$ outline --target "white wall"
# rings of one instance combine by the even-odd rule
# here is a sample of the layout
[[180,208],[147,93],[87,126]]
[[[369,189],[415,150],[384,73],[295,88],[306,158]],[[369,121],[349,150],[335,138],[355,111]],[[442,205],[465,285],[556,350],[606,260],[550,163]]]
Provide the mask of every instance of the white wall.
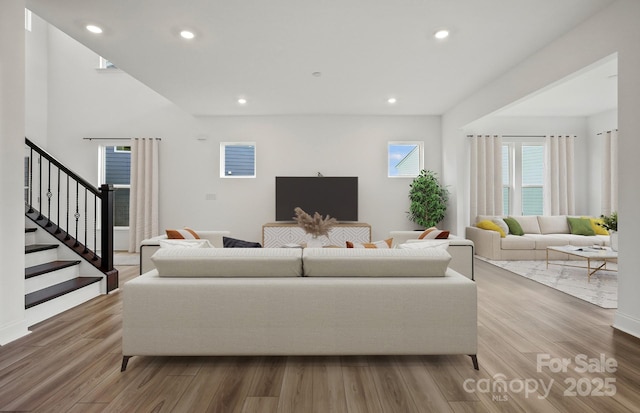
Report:
[[589,201],[589,196],[592,191],[590,180],[590,150],[587,127],[587,118],[581,117],[542,117],[488,116],[471,123],[463,128],[465,135],[470,134],[528,135],[532,136],[559,135],[575,135],[577,138],[575,142],[575,163],[574,167],[575,179],[575,195],[576,215],[588,215],[591,208]]
[[[48,99],[48,151],[93,183],[98,179],[98,147],[115,141],[82,140],[86,137],[110,137],[154,136],[162,138],[161,155],[160,229],[188,226],[203,229],[226,229],[238,238],[262,241],[261,225],[275,220],[275,175],[294,175],[359,176],[359,220],[372,224],[372,237],[376,240],[386,237],[391,230],[415,228],[406,218],[410,178],[387,178],[387,142],[395,140],[419,140],[425,142],[425,167],[441,174],[440,116],[289,116],[193,117],[125,73],[95,70],[99,57],[52,26],[48,35],[49,62]],[[257,179],[239,179],[219,178],[219,144],[226,141],[256,141]],[[205,200],[205,194],[215,194],[216,201]],[[116,234],[116,243],[128,240]],[[115,249],[126,249],[128,245],[120,243]]]
[[640,151],[640,142],[636,131],[640,130],[640,118],[636,115],[640,104],[640,49],[636,46],[640,35],[640,25],[636,24],[640,16],[640,2],[633,0],[618,0],[539,51],[443,115],[443,159],[444,181],[456,188],[452,213],[448,217],[448,226],[461,232],[469,221],[469,179],[468,162],[455,162],[455,159],[469,159],[469,147],[464,136],[464,126],[610,55],[618,53],[619,74],[618,81],[618,115],[620,135],[619,152],[620,197],[619,296],[615,327],[640,337],[640,301],[636,298],[640,292],[640,279],[637,275],[637,270],[640,266],[640,256],[636,251],[640,245],[636,234],[640,233],[640,221],[635,219],[640,201],[640,191],[637,184],[637,155]]
[[25,88],[24,19],[24,1],[0,2],[0,192],[0,261],[1,265],[0,274],[0,346],[28,333],[24,318],[25,311],[24,304],[24,223],[23,184],[21,173],[15,173],[22,170],[23,164],[25,121],[25,105],[24,92]]

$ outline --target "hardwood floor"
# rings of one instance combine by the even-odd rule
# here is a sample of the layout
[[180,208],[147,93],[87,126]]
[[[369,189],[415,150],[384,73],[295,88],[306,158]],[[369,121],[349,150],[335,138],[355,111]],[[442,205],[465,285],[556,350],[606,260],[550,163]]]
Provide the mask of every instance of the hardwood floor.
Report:
[[[33,327],[32,334],[0,348],[0,411],[69,412],[278,412],[282,413],[371,412],[640,412],[640,340],[611,329],[614,310],[605,310],[477,260],[475,260],[479,307],[479,371],[475,371],[468,356],[373,357],[133,357],[126,372],[120,373],[121,349],[121,291],[102,296]],[[617,362],[616,372],[581,372],[581,355],[599,360],[603,357]],[[119,267],[121,284],[137,275],[138,266]],[[563,358],[570,362],[564,372],[553,372]],[[600,367],[591,362],[592,370]],[[539,358],[549,363],[538,363]]]

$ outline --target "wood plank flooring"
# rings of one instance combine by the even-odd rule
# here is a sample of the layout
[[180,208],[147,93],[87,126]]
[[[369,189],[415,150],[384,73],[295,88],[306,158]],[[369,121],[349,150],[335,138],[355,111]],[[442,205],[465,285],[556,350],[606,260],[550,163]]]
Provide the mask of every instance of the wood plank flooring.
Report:
[[[605,310],[480,261],[475,260],[478,289],[479,371],[474,371],[469,356],[304,357],[132,357],[126,372],[119,372],[121,357],[121,290],[99,297],[33,327],[31,334],[0,348],[0,412],[167,412],[280,413],[469,412],[640,412],[640,340],[610,328],[616,310]],[[582,372],[575,358],[583,354],[590,358],[613,358],[617,363],[616,372]],[[548,366],[537,362],[541,356],[553,364],[563,358],[571,361],[565,372],[555,372]],[[138,266],[120,266],[120,285],[138,274]]]

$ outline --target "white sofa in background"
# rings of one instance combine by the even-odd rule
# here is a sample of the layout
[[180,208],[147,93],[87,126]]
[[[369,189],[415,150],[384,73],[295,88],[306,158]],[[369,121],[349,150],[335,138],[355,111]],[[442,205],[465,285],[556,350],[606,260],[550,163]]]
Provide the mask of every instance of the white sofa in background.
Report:
[[470,355],[477,369],[477,292],[475,282],[447,267],[451,256],[442,248],[413,249],[271,248],[228,248],[162,248],[152,258],[157,268],[126,283],[123,287],[123,372],[131,356],[266,355],[416,355],[459,354]]
[[[143,274],[154,269],[155,267],[151,261],[151,257],[160,247],[160,241],[168,239],[166,234],[165,234],[143,240],[140,245],[140,274]],[[206,239],[210,242],[212,246],[219,248],[223,248],[223,237],[230,237],[230,231],[211,231],[195,230],[195,231],[201,239]]]
[[452,258],[449,267],[461,274],[466,276],[474,281],[474,243],[470,240],[453,235],[449,235],[448,239],[427,239],[419,240],[418,238],[423,232],[419,231],[403,230],[405,231],[391,231],[388,238],[393,238],[392,248],[396,248],[400,245],[407,243],[420,242],[436,245],[444,245]]
[[[513,216],[521,225],[525,234],[521,236],[509,234],[502,238],[498,232],[479,228],[475,226],[466,227],[466,238],[473,241],[477,255],[494,260],[545,260],[547,256],[547,247],[568,245],[581,246],[609,246],[609,235],[598,235],[588,236],[571,234],[567,220],[567,216]],[[549,259],[568,259],[566,254],[550,252]],[[479,216],[476,221],[489,220],[503,217]]]

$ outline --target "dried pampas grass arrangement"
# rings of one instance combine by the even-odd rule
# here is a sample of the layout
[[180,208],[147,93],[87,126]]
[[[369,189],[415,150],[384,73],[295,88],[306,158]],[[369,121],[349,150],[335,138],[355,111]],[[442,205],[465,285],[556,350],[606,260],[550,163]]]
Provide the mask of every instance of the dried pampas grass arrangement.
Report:
[[307,234],[311,234],[315,237],[328,234],[331,228],[338,224],[338,221],[328,215],[324,218],[316,211],[313,217],[297,206],[294,210],[296,215],[294,218],[299,226],[303,228]]

